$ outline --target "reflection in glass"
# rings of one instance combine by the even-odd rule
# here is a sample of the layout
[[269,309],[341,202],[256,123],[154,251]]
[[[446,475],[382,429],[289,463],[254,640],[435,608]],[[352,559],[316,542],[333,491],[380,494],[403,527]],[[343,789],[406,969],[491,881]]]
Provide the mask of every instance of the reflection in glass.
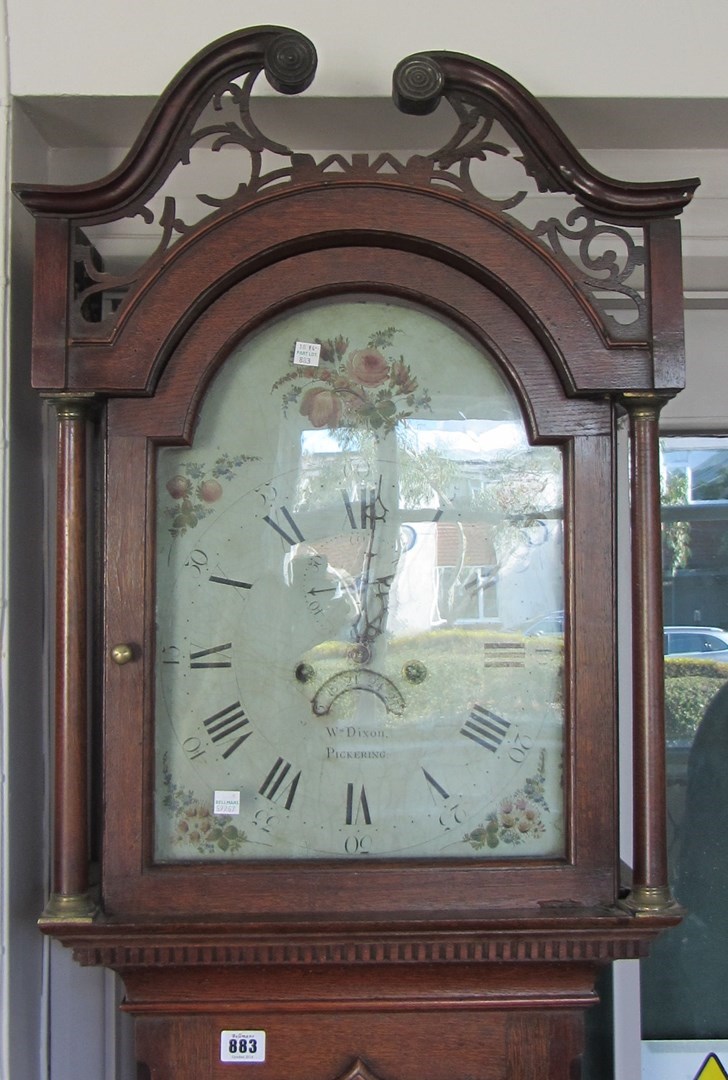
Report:
[[386,857],[554,857],[563,854],[563,639],[559,634],[527,635],[531,624],[564,608],[563,469],[561,448],[530,445],[518,401],[486,350],[449,324],[409,305],[351,299],[306,306],[263,329],[231,355],[208,391],[192,448],[160,447],[157,460],[157,853],[159,858]]
[[665,681],[668,778],[668,832],[672,884],[676,897],[688,909],[683,923],[657,940],[650,958],[642,964],[644,1038],[726,1038],[728,1033],[724,988],[728,973],[728,632],[728,455],[726,440],[718,438],[670,438],[663,441],[663,549]]

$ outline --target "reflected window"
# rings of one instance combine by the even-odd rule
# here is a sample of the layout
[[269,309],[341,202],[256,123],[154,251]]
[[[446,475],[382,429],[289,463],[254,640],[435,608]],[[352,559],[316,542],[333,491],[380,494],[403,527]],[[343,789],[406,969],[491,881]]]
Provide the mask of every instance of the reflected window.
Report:
[[728,439],[675,437],[662,441],[662,484],[665,683],[668,792],[668,832],[671,886],[688,913],[682,924],[658,938],[642,968],[642,1010],[644,1039],[728,1038],[728,1018],[724,990],[728,972]]

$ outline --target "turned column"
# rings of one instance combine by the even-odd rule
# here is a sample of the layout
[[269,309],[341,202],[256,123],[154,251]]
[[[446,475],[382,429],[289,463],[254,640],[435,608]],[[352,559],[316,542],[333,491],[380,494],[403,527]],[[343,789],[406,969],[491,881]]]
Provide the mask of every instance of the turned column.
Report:
[[89,892],[89,799],[88,722],[89,672],[88,651],[89,604],[87,434],[89,418],[95,403],[94,395],[57,395],[50,399],[57,415],[57,499],[56,528],[54,732],[54,772],[52,894],[43,918],[67,921],[84,921],[93,918],[95,906]]
[[666,828],[666,763],[664,709],[664,667],[659,446],[659,413],[666,400],[658,395],[633,395],[624,399],[630,421],[633,698],[633,783],[634,787],[633,860],[633,880],[631,892],[624,903],[636,913],[651,913],[674,906],[668,880]]

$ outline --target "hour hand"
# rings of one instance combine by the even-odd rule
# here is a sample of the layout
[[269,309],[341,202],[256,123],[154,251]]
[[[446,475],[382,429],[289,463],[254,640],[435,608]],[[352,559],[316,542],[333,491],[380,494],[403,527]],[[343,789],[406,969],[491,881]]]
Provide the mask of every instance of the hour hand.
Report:
[[373,641],[384,631],[388,609],[389,594],[395,574],[391,574],[369,579],[365,578],[360,582],[359,593],[361,600],[357,617],[354,627],[354,636],[356,641],[360,643],[368,643]]

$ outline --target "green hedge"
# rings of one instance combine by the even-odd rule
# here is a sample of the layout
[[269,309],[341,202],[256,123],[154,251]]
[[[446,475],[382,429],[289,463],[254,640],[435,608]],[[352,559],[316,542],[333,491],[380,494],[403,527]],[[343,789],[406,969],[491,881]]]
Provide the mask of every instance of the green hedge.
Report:
[[668,740],[692,740],[696,730],[710,701],[728,679],[728,664],[712,659],[665,658],[665,706],[666,736]]
[[[428,673],[422,685],[407,687],[413,705],[420,697],[423,714],[431,709],[433,685],[437,686],[437,699],[445,712],[449,697],[461,708],[463,696],[470,692],[476,698],[484,686],[483,647],[487,642],[523,640],[515,636],[477,628],[456,627],[439,629],[396,639],[391,643],[384,673],[400,684],[402,680],[402,660],[417,659],[424,662]],[[728,664],[714,659],[665,658],[666,738],[671,741],[691,741],[709,702],[728,679]],[[561,638],[524,639],[539,650],[539,671],[537,682],[543,681],[543,691],[553,696],[556,676],[553,666],[562,664],[563,642]],[[345,665],[349,646],[346,642],[333,641],[320,644],[305,657],[318,673],[317,683],[325,680]],[[518,677],[512,668],[500,671],[497,667],[487,670],[487,683],[497,690],[497,685],[502,679],[511,691]]]

